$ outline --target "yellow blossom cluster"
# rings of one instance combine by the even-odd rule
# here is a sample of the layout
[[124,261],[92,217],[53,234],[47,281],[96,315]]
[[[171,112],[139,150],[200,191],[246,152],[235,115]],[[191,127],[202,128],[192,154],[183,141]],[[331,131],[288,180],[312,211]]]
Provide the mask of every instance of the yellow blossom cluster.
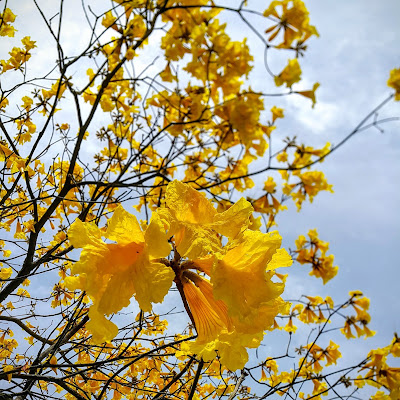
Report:
[[[324,368],[320,363],[325,362],[325,367],[337,363],[337,359],[341,357],[340,351],[338,350],[339,346],[331,340],[329,344],[326,348],[322,348],[318,345],[314,343],[306,345],[304,349],[307,353],[306,368],[318,375]],[[305,359],[302,358],[298,361],[301,366]]]
[[[280,86],[285,85],[292,90],[293,85],[301,80],[301,74],[302,72],[297,58],[288,60],[287,66],[274,78],[276,86]],[[314,84],[312,89],[308,90],[295,91],[293,92],[299,94],[304,97],[309,98],[312,102],[312,108],[316,103],[316,97],[315,93],[320,85],[318,82]]]
[[16,16],[9,8],[5,8],[3,12],[1,13],[0,14],[0,36],[3,36],[14,37],[16,29],[11,25],[15,20]]
[[21,114],[21,118],[16,119],[15,121],[18,130],[18,134],[15,138],[19,144],[23,144],[31,141],[32,134],[36,132],[36,125],[32,121],[31,115],[31,111],[33,103],[33,99],[28,96],[24,96],[22,99],[23,103],[21,106],[25,113]]
[[[0,161],[4,162],[4,169],[8,171],[8,183],[18,182],[22,175],[30,180],[33,190],[36,182],[36,189],[41,191],[36,200],[35,214],[37,218],[41,218],[46,212],[51,202],[49,193],[54,193],[54,188],[59,192],[67,181],[69,166],[69,162],[58,159],[53,162],[51,168],[46,170],[44,163],[37,159],[28,163],[28,159],[17,154],[4,144],[0,142]],[[1,197],[5,206],[11,208],[13,212],[3,214],[0,227],[8,231],[13,231],[15,240],[27,240],[30,233],[35,232],[35,220],[30,209],[25,206],[28,201],[27,193],[21,186],[17,185],[18,190],[9,197],[4,185],[0,189]],[[61,250],[67,236],[61,227],[65,217],[65,213],[71,214],[76,213],[81,206],[77,199],[81,193],[76,185],[82,178],[83,170],[76,162],[69,178],[73,186],[63,198],[63,203],[61,207],[57,208],[51,217],[47,226],[41,228],[42,233],[47,229],[55,230],[53,240],[49,240],[49,249],[56,245]],[[23,99],[25,111],[29,114],[32,101],[26,95]],[[42,246],[36,254],[42,254],[46,253],[46,246]],[[22,143],[21,135],[17,134],[15,139]],[[59,227],[55,226],[55,221],[59,221]]]
[[362,292],[358,291],[352,291],[348,294],[351,296],[349,303],[356,313],[356,315],[347,317],[343,328],[341,328],[341,332],[345,335],[347,339],[355,338],[351,328],[354,328],[357,335],[357,337],[366,336],[364,337],[369,337],[373,336],[376,332],[369,330],[368,323],[370,322],[371,318],[368,312],[370,302],[367,297],[363,296]]
[[296,251],[297,255],[296,260],[301,264],[310,264],[312,269],[309,274],[318,278],[322,278],[324,284],[336,276],[338,270],[338,266],[333,266],[334,256],[332,255],[326,255],[330,244],[319,239],[316,229],[308,231],[308,239],[301,234],[296,241],[297,250]]
[[[309,171],[310,167],[317,162],[322,162],[326,156],[331,150],[331,146],[328,142],[323,148],[317,149],[310,146],[298,145],[294,140],[288,142],[285,148],[276,155],[277,161],[281,163],[287,163],[288,168],[279,171],[283,180],[283,194],[291,197],[297,206],[299,212],[303,203],[307,198],[311,203],[318,192],[325,191],[333,192],[332,185],[329,184],[323,172],[319,171]],[[292,156],[289,156],[290,150],[295,150]],[[293,178],[297,178],[297,182],[291,183]]]
[[11,276],[13,272],[11,267],[4,267],[0,269],[0,287],[3,286],[3,282],[8,280]]
[[50,111],[55,112],[60,109],[54,109],[53,104],[49,101],[54,98],[57,100],[54,101],[60,100],[67,87],[67,82],[58,80],[52,84],[50,89],[41,89],[41,95],[37,95],[41,103],[37,104],[43,108],[39,111],[43,116],[49,115]]
[[[134,295],[142,310],[150,312],[152,304],[163,300],[174,280],[198,333],[196,342],[182,344],[182,351],[200,355],[207,361],[211,361],[218,350],[223,364],[233,370],[243,367],[247,360],[246,347],[258,347],[265,331],[272,326],[276,315],[287,310],[287,304],[279,297],[285,286],[281,283],[274,283],[271,279],[276,268],[290,265],[292,261],[287,252],[280,248],[281,238],[276,232],[266,234],[248,229],[250,215],[253,210],[249,202],[242,199],[220,214],[205,196],[184,183],[175,180],[167,186],[165,207],[158,208],[144,232],[140,227],[135,217],[120,207],[116,209],[105,231],[101,231],[96,225],[76,220],[67,234],[73,247],[83,247],[80,260],[70,268],[75,277],[67,277],[65,281],[67,288],[85,290],[93,303],[89,311],[90,320],[87,326],[92,333],[94,342],[110,341],[117,333],[117,326],[103,316],[117,312],[128,305]],[[166,258],[173,248],[176,254],[172,260]],[[101,235],[114,242],[107,244],[102,240]],[[227,245],[222,245],[221,236],[228,238]]]
[[18,345],[18,342],[14,339],[11,338],[15,335],[11,329],[7,329],[5,330],[0,330],[0,361],[3,362],[8,359],[9,359],[11,354]]
[[304,296],[307,300],[307,302],[301,302],[293,306],[291,310],[288,314],[288,323],[282,328],[287,332],[291,333],[295,333],[297,329],[297,325],[294,325],[293,321],[296,317],[300,321],[305,324],[320,324],[325,322],[330,318],[325,315],[323,311],[328,311],[332,310],[334,306],[334,302],[330,296],[328,296],[324,299],[319,296]]
[[276,193],[276,183],[270,175],[264,183],[264,188],[263,188],[266,193],[258,199],[251,201],[255,211],[268,216],[268,227],[274,226],[275,222],[275,218],[279,211],[287,209],[288,208],[280,203],[282,202],[278,200]]
[[319,36],[315,26],[309,24],[309,13],[303,1],[299,0],[274,0],[264,12],[264,16],[273,19],[276,23],[267,29],[266,33],[271,35],[268,38],[269,41],[273,41],[283,29],[283,41],[276,47],[281,48],[288,48],[292,46],[294,41],[296,41],[295,46],[297,47],[302,44],[313,35]]
[[280,86],[284,84],[289,88],[291,88],[293,84],[300,81],[301,77],[301,69],[297,58],[289,60],[287,66],[283,69],[281,73],[275,77],[275,82],[276,86]]
[[[10,149],[4,144],[0,142],[0,161],[5,163],[5,167],[10,170],[11,174],[13,174],[24,171],[26,167],[26,160],[22,158]],[[28,171],[31,172],[31,169],[27,168]],[[13,181],[10,178],[9,181]]]
[[367,382],[371,385],[381,389],[383,388],[390,393],[387,394],[383,391],[379,390],[371,399],[376,400],[394,400],[400,397],[400,367],[393,367],[388,364],[388,357],[392,356],[397,358],[400,357],[400,340],[396,333],[391,343],[391,344],[383,348],[372,350],[368,353],[368,360],[359,371],[365,374],[359,376],[355,382],[358,387],[362,387]]
[[29,36],[25,36],[21,41],[24,47],[23,48],[15,47],[9,52],[10,56],[9,60],[0,60],[1,68],[1,73],[4,73],[9,70],[16,70],[21,69],[24,64],[30,59],[31,55],[31,50],[36,47],[35,42],[31,40]]

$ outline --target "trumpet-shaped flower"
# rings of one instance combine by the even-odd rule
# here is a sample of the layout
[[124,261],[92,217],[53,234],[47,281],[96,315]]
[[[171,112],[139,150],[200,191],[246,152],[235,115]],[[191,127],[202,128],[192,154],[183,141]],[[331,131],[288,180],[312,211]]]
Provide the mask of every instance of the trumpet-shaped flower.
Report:
[[259,316],[265,305],[271,306],[270,302],[278,298],[284,289],[284,284],[271,282],[272,274],[266,270],[273,270],[278,267],[285,267],[292,264],[291,258],[285,250],[279,249],[281,242],[281,237],[275,232],[264,234],[258,231],[246,230],[236,246],[228,250],[226,254],[222,257],[214,267],[211,280],[213,284],[215,297],[223,301],[228,305],[230,314],[237,318],[238,322],[246,326],[245,330],[265,329],[273,323],[273,319],[267,318],[260,321]]
[[104,236],[117,243],[105,243],[101,238],[101,231],[96,225],[76,220],[69,230],[69,240],[73,246],[83,248],[79,261],[73,265],[71,272],[78,276],[66,278],[66,284],[71,289],[80,289],[85,291],[93,301],[93,305],[89,311],[90,321],[87,328],[92,332],[94,342],[109,341],[117,334],[117,327],[103,316],[117,312],[130,304],[130,298],[134,295],[141,309],[150,312],[152,303],[161,302],[171,286],[174,276],[172,270],[158,261],[162,257],[166,257],[170,251],[164,227],[157,215],[154,216],[145,232],[142,231],[135,217],[120,207],[117,208],[109,222],[108,227]]
[[[291,265],[292,261],[288,253],[280,247],[282,238],[275,232],[266,234],[248,229],[248,222],[252,207],[242,199],[222,213],[218,213],[207,199],[188,185],[174,181],[167,187],[166,208],[157,211],[169,228],[169,235],[174,237],[179,255],[192,258],[175,267],[177,285],[181,287],[181,294],[189,309],[198,334],[197,341],[183,344],[182,350],[199,355],[206,360],[214,359],[217,350],[224,365],[233,370],[243,367],[248,357],[246,348],[258,347],[265,331],[273,326],[275,317],[278,313],[287,312],[287,304],[279,297],[285,286],[281,283],[275,283],[271,280],[275,268]],[[219,235],[225,235],[230,241],[223,247]]]
[[[287,305],[276,293],[268,293],[263,302],[257,303],[251,311],[251,315],[242,319],[236,316],[231,303],[216,298],[216,286],[212,284],[214,275],[213,271],[218,268],[219,262],[213,257],[214,267],[209,268],[209,261],[197,260],[193,263],[183,264],[179,279],[182,283],[184,294],[194,321],[198,337],[196,341],[185,343],[181,349],[190,353],[195,353],[207,361],[213,360],[218,349],[222,364],[232,370],[243,368],[248,358],[246,348],[258,347],[263,337],[264,330],[271,327],[277,314],[286,311]],[[253,294],[260,288],[264,289],[268,285],[276,285],[269,281],[269,276],[262,278],[264,272],[255,278],[265,281],[256,288],[250,289]],[[236,288],[231,288],[229,279],[220,291],[227,292],[234,297]],[[211,282],[205,277],[189,270],[189,266],[211,275]],[[232,305],[242,301],[242,291],[249,288],[242,287],[234,300]],[[247,277],[242,277],[249,280],[251,272]],[[281,293],[281,286],[277,291]],[[268,298],[276,296],[272,300]]]
[[169,236],[175,236],[175,244],[180,255],[192,259],[196,259],[211,253],[219,252],[221,248],[221,241],[218,233],[230,238],[234,238],[239,232],[247,227],[249,223],[249,218],[253,210],[251,204],[243,198],[241,199],[226,211],[219,213],[205,196],[188,185],[178,181],[173,181],[168,185],[166,193],[166,202],[167,208],[158,210],[158,213],[165,223],[169,225]]
[[[246,348],[258,347],[266,330],[274,327],[274,319],[278,313],[287,313],[288,305],[280,297],[285,284],[272,282],[275,268],[291,265],[292,261],[288,253],[280,248],[281,238],[277,232],[266,234],[249,229],[249,219],[253,210],[249,202],[243,199],[219,213],[206,197],[188,185],[174,180],[166,189],[166,207],[158,209],[146,230],[142,231],[135,217],[119,207],[109,221],[104,235],[96,225],[77,220],[69,229],[69,239],[72,245],[83,248],[80,259],[72,268],[72,273],[78,276],[66,278],[66,285],[71,289],[84,289],[94,302],[89,311],[90,320],[87,326],[96,342],[109,341],[118,333],[117,327],[105,317],[120,310],[128,305],[133,295],[143,311],[150,311],[152,303],[162,301],[174,280],[198,335],[196,342],[182,344],[182,351],[193,353],[207,361],[214,359],[217,350],[222,363],[232,370],[243,368],[248,358]],[[173,238],[175,256],[172,260],[165,259],[171,249],[168,239]],[[116,243],[104,243],[102,236]],[[223,235],[229,240],[222,240]]]

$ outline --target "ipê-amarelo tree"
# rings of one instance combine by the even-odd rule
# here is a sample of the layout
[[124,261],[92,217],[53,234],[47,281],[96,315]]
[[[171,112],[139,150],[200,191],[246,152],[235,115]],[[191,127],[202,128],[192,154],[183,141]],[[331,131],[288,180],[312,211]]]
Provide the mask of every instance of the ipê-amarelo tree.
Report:
[[[205,0],[134,0],[53,2],[32,0],[23,2],[32,13],[19,13],[6,1],[0,15],[0,35],[7,52],[1,56],[0,121],[1,200],[0,341],[0,397],[8,399],[138,399],[275,398],[278,394],[290,399],[364,397],[371,386],[379,388],[373,399],[397,399],[400,395],[400,369],[390,363],[391,357],[400,357],[399,337],[348,365],[338,364],[340,339],[371,336],[368,298],[356,290],[344,301],[308,294],[297,300],[285,301],[285,283],[292,261],[309,266],[303,270],[326,283],[338,273],[327,243],[319,238],[316,229],[297,239],[293,250],[283,250],[276,226],[277,216],[293,201],[299,209],[322,191],[333,190],[318,164],[360,131],[389,121],[373,118],[389,102],[400,99],[400,68],[391,71],[388,85],[395,90],[338,144],[315,148],[296,137],[283,138],[276,128],[286,112],[277,105],[277,96],[299,96],[314,106],[319,83],[301,89],[301,58],[318,33],[302,0],[275,0],[262,9],[251,8],[251,2],[221,3]],[[268,93],[250,85],[252,67],[264,62],[266,78],[275,89]],[[262,359],[256,353],[265,335],[278,337],[279,347]],[[243,33],[238,41],[231,38],[223,20],[234,15]],[[280,71],[272,72],[268,60],[273,56],[287,58]],[[257,40],[262,54],[252,55],[246,34]],[[30,17],[32,30],[25,36],[23,26]]]

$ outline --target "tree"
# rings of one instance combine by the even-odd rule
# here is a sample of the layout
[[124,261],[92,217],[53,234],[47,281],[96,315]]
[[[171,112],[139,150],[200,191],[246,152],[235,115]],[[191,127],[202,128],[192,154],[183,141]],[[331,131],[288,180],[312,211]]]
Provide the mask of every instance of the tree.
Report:
[[[321,192],[332,190],[323,172],[314,168],[358,132],[396,119],[377,119],[377,112],[400,95],[400,68],[391,71],[388,85],[395,90],[338,144],[315,148],[293,136],[280,140],[275,131],[285,111],[275,105],[275,96],[299,96],[314,105],[319,84],[297,89],[302,75],[300,61],[313,37],[319,36],[301,0],[275,0],[265,9],[254,10],[242,2],[237,5],[219,5],[207,0],[116,0],[110,5],[82,1],[79,11],[63,0],[45,7],[34,0],[32,4],[40,17],[35,23],[37,31],[45,29],[52,45],[51,61],[34,59],[42,44],[35,42],[35,32],[18,39],[16,15],[5,3],[0,20],[0,36],[22,41],[20,47],[12,47],[1,63],[2,84],[0,101],[1,119],[1,218],[3,263],[0,273],[2,394],[3,398],[132,399],[274,398],[278,394],[289,398],[362,397],[372,385],[379,389],[372,399],[399,398],[400,371],[390,357],[400,357],[400,340],[396,334],[391,342],[349,365],[338,364],[340,339],[371,336],[368,298],[356,290],[343,302],[310,294],[289,302],[283,298],[287,271],[293,261],[307,265],[310,274],[326,283],[338,273],[327,242],[320,239],[315,229],[297,239],[293,250],[281,249],[281,238],[275,229],[277,216],[293,201],[299,210]],[[263,47],[266,75],[277,88],[267,94],[251,87],[248,79],[255,61],[245,37],[233,41],[221,20],[225,14],[237,18],[245,32],[252,32]],[[264,334],[278,336],[281,348],[258,358]],[[80,43],[68,43],[68,15],[72,11],[79,21]],[[282,52],[287,60],[278,73],[271,72],[269,59]],[[253,194],[260,178],[264,184]]]

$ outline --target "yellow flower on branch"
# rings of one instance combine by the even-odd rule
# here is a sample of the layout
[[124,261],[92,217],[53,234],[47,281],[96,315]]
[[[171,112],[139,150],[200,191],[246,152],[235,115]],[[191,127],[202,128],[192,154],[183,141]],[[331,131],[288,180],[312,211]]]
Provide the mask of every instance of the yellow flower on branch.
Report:
[[300,81],[302,72],[299,64],[297,58],[288,60],[288,64],[281,72],[281,73],[274,78],[276,86],[281,86],[285,83],[288,88],[291,88],[293,84]]
[[[274,308],[274,300],[278,298],[284,289],[284,284],[271,282],[272,272],[276,267],[285,267],[291,265],[292,261],[289,255],[284,249],[280,249],[281,238],[277,232],[273,232],[266,234],[256,231],[246,230],[238,242],[233,244],[226,254],[220,258],[211,271],[211,281],[213,285],[215,298],[223,300],[228,306],[230,315],[236,318],[236,326],[245,333],[264,330],[273,324],[273,320],[276,314],[268,319],[265,306]],[[263,314],[264,319],[258,317]]]
[[274,123],[277,118],[284,118],[284,110],[283,108],[279,108],[275,106],[274,105],[271,109],[272,115],[272,123]]
[[332,255],[325,255],[329,249],[329,243],[319,239],[317,231],[314,229],[308,232],[309,240],[307,240],[302,234],[295,242],[297,248],[296,252],[298,255],[296,259],[301,265],[310,264],[312,268],[309,275],[322,279],[324,284],[325,284],[334,277],[335,277],[338,271],[338,266],[333,266],[334,256]]
[[[271,281],[276,268],[292,265],[291,257],[284,249],[280,249],[281,238],[276,231],[266,234],[249,229],[249,221],[253,209],[249,202],[242,199],[220,213],[207,198],[187,184],[174,180],[167,186],[165,205],[154,213],[146,230],[142,231],[135,217],[119,206],[115,211],[104,234],[96,225],[76,220],[67,234],[72,245],[83,248],[80,259],[70,270],[76,277],[66,277],[65,282],[67,288],[84,290],[93,303],[89,311],[90,320],[86,327],[92,332],[94,342],[111,341],[119,329],[104,316],[115,313],[129,304],[131,297],[135,297],[143,311],[150,311],[153,303],[162,302],[174,280],[180,293],[186,310],[198,334],[197,341],[182,344],[182,351],[197,355],[207,361],[214,359],[217,350],[223,365],[233,370],[243,368],[248,358],[246,348],[258,347],[266,330],[274,328],[274,319],[278,313],[287,313],[288,305],[279,297],[284,289],[284,284]],[[168,239],[173,243],[175,254],[173,259],[166,259],[171,249]],[[104,237],[117,243],[105,243],[100,236]]]
[[[288,253],[280,248],[281,238],[276,232],[266,234],[248,229],[249,216],[253,210],[250,204],[242,199],[222,213],[218,213],[207,198],[189,186],[176,180],[168,185],[166,196],[166,208],[157,211],[169,226],[169,235],[174,236],[178,254],[192,259],[181,263],[171,263],[176,275],[175,281],[183,299],[186,303],[198,335],[197,341],[181,345],[183,351],[197,354],[207,361],[212,360],[218,350],[222,364],[232,370],[243,368],[248,358],[246,348],[258,347],[265,331],[273,326],[275,317],[278,313],[287,311],[287,304],[279,297],[284,288],[284,284],[271,282],[275,268],[289,266],[292,262]],[[225,235],[230,241],[223,247],[219,235]]]
[[[273,0],[263,14],[266,17],[273,17],[277,19],[277,23],[266,30],[266,34],[270,34],[268,40],[272,41],[279,33],[283,28],[283,42],[276,47],[281,48],[289,48],[296,39],[301,44],[302,44],[313,35],[319,36],[315,26],[309,24],[309,13],[304,3],[300,0]],[[277,9],[278,7],[282,9],[281,15],[279,16]]]
[[0,36],[3,36],[14,37],[16,29],[11,25],[15,20],[16,16],[9,8],[5,8],[3,12],[4,13],[0,13]]
[[240,233],[241,230],[247,228],[253,208],[249,202],[242,198],[226,211],[219,213],[205,196],[188,185],[178,181],[173,181],[168,186],[166,192],[166,208],[158,209],[158,214],[169,227],[168,230],[170,236],[174,236],[177,249],[179,254],[183,257],[194,259],[219,251],[221,247],[221,241],[218,234],[223,235],[229,238],[233,238]]
[[72,266],[71,272],[78,277],[68,277],[64,280],[70,290],[83,289],[92,300],[93,304],[89,311],[90,320],[87,327],[92,333],[94,342],[102,342],[111,340],[118,333],[117,326],[103,316],[114,313],[129,305],[131,297],[135,296],[141,309],[150,312],[152,303],[161,302],[171,286],[173,278],[173,271],[160,262],[159,259],[168,255],[171,249],[166,237],[164,227],[155,214],[145,232],[142,231],[136,218],[118,206],[109,222],[108,227],[104,236],[117,243],[106,244],[101,238],[101,231],[96,225],[76,220],[68,232],[69,240],[74,247],[83,247],[80,260]]
[[387,85],[392,88],[395,89],[395,99],[396,101],[400,101],[400,68],[396,69],[391,70],[389,80],[387,81]]
[[309,98],[312,102],[312,107],[314,107],[316,103],[316,97],[315,92],[318,88],[320,85],[318,82],[313,85],[313,89],[304,91],[301,91],[295,92],[305,97]]

